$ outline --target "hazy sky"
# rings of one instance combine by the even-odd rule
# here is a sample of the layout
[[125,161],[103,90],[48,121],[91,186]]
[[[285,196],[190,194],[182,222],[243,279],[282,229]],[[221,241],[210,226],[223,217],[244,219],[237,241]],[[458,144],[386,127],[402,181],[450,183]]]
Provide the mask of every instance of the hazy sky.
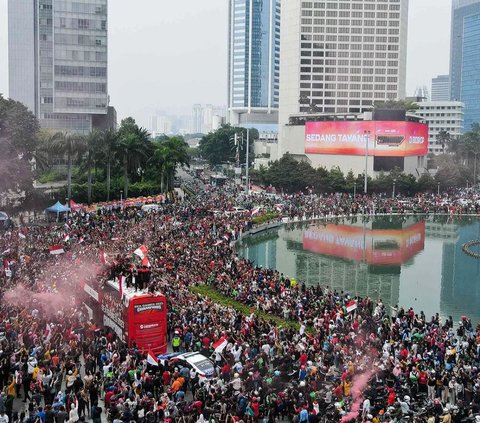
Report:
[[[124,0],[109,0],[109,84],[110,102],[117,110],[119,119],[131,114],[141,125],[147,125],[148,116],[157,110],[173,114],[190,114],[192,103],[226,104],[227,32],[227,20],[228,0],[139,0],[135,2]],[[431,77],[448,72],[449,61],[450,17],[451,0],[410,0],[407,72],[407,95],[412,95],[417,86],[425,85],[430,89]],[[8,94],[7,0],[0,0],[0,93]]]

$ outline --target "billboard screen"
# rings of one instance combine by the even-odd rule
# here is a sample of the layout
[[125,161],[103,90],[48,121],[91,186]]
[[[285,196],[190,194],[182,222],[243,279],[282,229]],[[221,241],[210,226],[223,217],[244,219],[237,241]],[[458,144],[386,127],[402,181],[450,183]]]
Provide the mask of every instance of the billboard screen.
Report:
[[305,122],[305,153],[322,154],[355,155],[364,155],[368,144],[368,156],[395,156],[399,157],[412,156],[422,156],[428,154],[428,124],[400,121],[331,121],[327,122]]
[[425,222],[422,221],[401,229],[375,229],[363,228],[358,226],[329,224],[312,226],[303,235],[303,249],[314,253],[367,263],[374,265],[399,265],[404,263],[424,249],[425,235]]

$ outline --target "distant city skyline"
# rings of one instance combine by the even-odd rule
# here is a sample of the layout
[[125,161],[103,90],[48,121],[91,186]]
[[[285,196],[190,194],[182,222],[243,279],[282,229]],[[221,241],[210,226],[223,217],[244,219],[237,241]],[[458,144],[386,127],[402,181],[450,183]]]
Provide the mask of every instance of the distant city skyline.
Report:
[[[172,3],[158,2],[154,0],[143,0],[141,8],[131,8],[126,0],[109,1],[108,23],[109,27],[109,84],[110,104],[117,109],[119,122],[124,117],[133,116],[139,124],[146,127],[150,116],[157,110],[165,110],[168,114],[191,115],[192,104],[227,104],[228,1],[224,0],[211,0],[207,2],[188,0]],[[412,95],[417,86],[429,86],[433,77],[439,74],[449,74],[449,56],[450,32],[451,0],[411,0],[409,11],[408,51],[407,60],[407,95]],[[0,0],[0,92],[8,96],[7,0]]]

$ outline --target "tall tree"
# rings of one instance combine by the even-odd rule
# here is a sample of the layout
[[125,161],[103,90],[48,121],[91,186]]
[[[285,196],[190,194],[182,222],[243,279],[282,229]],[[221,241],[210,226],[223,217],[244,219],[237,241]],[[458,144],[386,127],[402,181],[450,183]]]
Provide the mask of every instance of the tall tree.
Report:
[[84,146],[86,153],[86,159],[85,163],[87,168],[87,201],[89,205],[91,203],[92,195],[92,167],[96,157],[98,157],[100,150],[100,143],[102,136],[100,132],[96,130],[92,130],[88,135],[83,138]]
[[187,143],[180,137],[170,137],[154,144],[154,152],[151,160],[158,171],[160,178],[162,192],[170,192],[173,188],[173,182],[176,170],[178,165],[185,165],[189,166],[190,161],[189,148]]
[[71,197],[72,173],[73,162],[85,152],[85,145],[82,135],[76,133],[62,132],[58,132],[54,135],[53,142],[53,146],[57,151],[65,156],[67,160],[67,197],[70,201]]
[[39,128],[39,123],[33,114],[22,103],[9,99],[5,99],[0,93],[0,192],[10,190],[29,190],[33,189],[33,178],[32,167],[30,163],[35,153],[37,142],[37,136]]
[[451,140],[451,136],[449,132],[444,130],[441,130],[436,136],[436,141],[441,145],[442,149],[442,153],[445,154],[445,148],[450,144]]
[[105,155],[106,171],[107,199],[108,202],[110,200],[111,182],[111,171],[112,163],[114,160],[114,154],[117,149],[118,139],[118,133],[112,129],[108,129],[101,134],[101,152]]
[[[246,128],[234,127],[227,125],[223,125],[218,129],[208,134],[203,137],[200,142],[199,147],[200,154],[213,165],[217,165],[229,162],[236,162],[238,156],[240,164],[245,163],[247,132]],[[249,146],[250,154],[253,150],[254,139],[258,139],[258,131],[253,128],[249,130]],[[237,142],[235,146],[235,138]]]
[[133,118],[130,117],[122,120],[119,132],[119,141],[117,144],[117,153],[121,161],[123,169],[124,187],[124,192],[125,198],[128,198],[128,192],[129,182],[131,178],[138,178],[142,173],[145,162],[152,150],[152,144],[150,141],[150,135],[147,130],[138,126]]

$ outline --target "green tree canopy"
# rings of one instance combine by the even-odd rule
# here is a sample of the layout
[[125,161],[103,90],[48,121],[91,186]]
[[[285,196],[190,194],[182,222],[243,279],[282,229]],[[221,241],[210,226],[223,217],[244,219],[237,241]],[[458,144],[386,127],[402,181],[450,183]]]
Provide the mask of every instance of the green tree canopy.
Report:
[[[199,150],[201,155],[204,159],[208,160],[211,165],[218,165],[224,163],[230,162],[234,163],[236,161],[237,149],[235,145],[235,134],[237,134],[236,138],[239,145],[239,160],[242,165],[245,161],[247,130],[245,128],[235,127],[228,125],[222,125],[219,129],[203,136],[199,144]],[[258,139],[258,131],[255,129],[250,129],[249,133],[250,149],[249,157],[253,149],[254,139]]]
[[6,99],[0,94],[0,192],[11,190],[31,190],[33,186],[33,177],[32,166],[29,161],[34,157],[37,141],[37,136],[39,128],[39,123],[33,114],[21,103],[10,99]]

